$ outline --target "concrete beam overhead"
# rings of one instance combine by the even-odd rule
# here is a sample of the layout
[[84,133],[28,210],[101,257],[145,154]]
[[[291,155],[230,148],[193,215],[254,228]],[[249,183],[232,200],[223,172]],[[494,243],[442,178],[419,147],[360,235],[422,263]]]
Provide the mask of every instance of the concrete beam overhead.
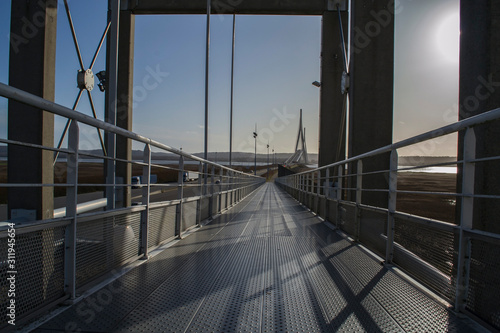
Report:
[[[233,14],[266,15],[321,15],[328,10],[328,0],[212,0],[212,14]],[[162,0],[127,0],[122,6],[122,10],[130,10],[135,14],[203,14],[207,12],[207,4],[206,0],[193,0],[189,1],[181,0],[172,0],[168,1]]]

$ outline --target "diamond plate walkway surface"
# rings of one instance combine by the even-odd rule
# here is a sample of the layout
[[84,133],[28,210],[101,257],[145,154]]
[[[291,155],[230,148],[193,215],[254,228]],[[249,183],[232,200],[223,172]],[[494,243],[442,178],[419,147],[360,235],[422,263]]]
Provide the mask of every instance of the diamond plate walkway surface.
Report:
[[471,332],[472,328],[390,270],[386,269],[356,245],[338,235],[274,184],[267,183],[239,204],[212,222],[68,309],[38,328],[36,332],[76,331],[81,332],[306,332],[432,332]]

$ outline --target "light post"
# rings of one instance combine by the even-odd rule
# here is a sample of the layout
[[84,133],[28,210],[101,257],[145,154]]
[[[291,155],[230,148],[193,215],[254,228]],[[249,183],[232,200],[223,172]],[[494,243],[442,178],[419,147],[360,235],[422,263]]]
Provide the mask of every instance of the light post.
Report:
[[269,179],[269,173],[270,169],[269,164],[269,143],[268,141],[267,148],[267,179]]
[[254,173],[255,177],[257,175],[256,162],[257,158],[256,151],[256,139],[258,135],[257,132],[257,125],[255,125],[255,132],[253,132],[253,136],[255,141],[255,149],[254,166]]

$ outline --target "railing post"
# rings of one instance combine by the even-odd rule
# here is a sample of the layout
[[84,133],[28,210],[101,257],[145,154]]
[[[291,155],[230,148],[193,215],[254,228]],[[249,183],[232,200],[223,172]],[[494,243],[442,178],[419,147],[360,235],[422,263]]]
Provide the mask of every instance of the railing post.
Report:
[[321,171],[317,171],[317,194],[320,195],[321,193]]
[[197,212],[196,223],[199,227],[201,224],[201,219],[202,205],[204,201],[204,194],[202,188],[202,175],[203,167],[201,162],[199,163],[198,174],[198,185],[200,200],[198,201],[197,208]]
[[471,249],[470,238],[465,235],[465,231],[473,228],[474,199],[475,171],[475,164],[473,161],[476,157],[476,138],[474,129],[468,128],[464,138],[463,150],[464,148],[463,157],[462,188],[461,210],[459,236],[459,242],[457,270],[455,304],[455,311],[463,311],[467,298],[468,289],[470,264],[470,253]]
[[330,220],[329,211],[330,206],[329,202],[330,194],[330,168],[326,168],[324,184],[323,193],[324,191],[325,201],[325,221],[329,221]]
[[234,175],[232,171],[231,172],[230,170],[228,179],[229,178],[228,182],[229,184],[227,185],[228,189],[229,192],[228,197],[230,197],[230,200],[228,204],[228,207],[232,206],[234,201],[233,184],[234,179]]
[[79,157],[78,153],[79,147],[79,127],[77,121],[73,120],[69,129],[68,148],[72,153],[67,155],[67,184],[73,186],[68,186],[66,197],[66,216],[72,220],[66,229],[65,234],[65,272],[64,276],[65,280],[65,292],[70,295],[70,299],[73,300],[76,298],[76,240],[77,218],[77,203],[78,181],[78,167]]
[[359,242],[360,234],[360,229],[361,210],[360,206],[362,202],[362,192],[363,188],[362,185],[363,175],[362,177],[363,169],[363,164],[362,160],[358,160],[357,166],[356,183],[356,197],[355,220],[355,240]]
[[[212,219],[213,217],[213,208],[214,194],[214,187],[215,169],[213,165],[211,167],[211,182],[210,189],[209,208],[209,218]],[[207,173],[208,171],[208,164],[207,166]]]
[[310,175],[310,184],[309,191],[310,193],[308,201],[308,205],[311,209],[311,211],[314,211],[314,172],[311,172]]
[[307,192],[307,176],[308,175],[304,174],[302,176],[302,191],[301,193],[302,197],[300,201],[302,202],[300,203],[304,203],[306,202]]
[[394,239],[395,223],[394,214],[396,211],[397,187],[398,159],[398,155],[397,150],[392,150],[390,157],[389,191],[388,210],[387,235],[386,252],[385,264],[388,265],[392,264],[393,259],[394,243]]
[[217,213],[222,212],[222,182],[224,178],[223,173],[224,175],[224,169],[223,171],[222,168],[219,171],[219,184],[217,187],[217,191],[218,203],[217,207],[218,207]]
[[176,232],[175,232],[179,239],[182,239],[182,225],[183,203],[183,191],[184,185],[183,187],[184,175],[184,159],[182,155],[180,157],[179,155],[178,176],[177,199],[180,201],[176,208],[176,223],[175,228]]
[[299,202],[302,202],[302,179],[303,175],[299,175],[296,177],[298,177],[297,181],[298,185],[298,193],[297,198]]
[[144,259],[148,259],[148,247],[149,218],[150,200],[150,194],[151,162],[151,149],[149,144],[146,144],[143,153],[143,162],[144,162],[142,179],[146,181],[146,186],[142,188],[142,204],[145,205],[145,209],[142,213],[141,220],[141,245],[140,254],[142,254]]
[[343,182],[343,172],[344,164],[343,166],[342,164],[338,166],[338,175],[336,191],[336,216],[335,223],[337,228],[339,228],[341,215],[340,209],[341,209],[340,201],[342,200]]

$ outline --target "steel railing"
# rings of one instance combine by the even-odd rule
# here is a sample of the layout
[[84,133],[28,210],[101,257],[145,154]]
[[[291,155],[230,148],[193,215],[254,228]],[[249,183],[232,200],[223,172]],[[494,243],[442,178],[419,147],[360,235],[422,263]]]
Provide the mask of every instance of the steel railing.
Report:
[[[69,298],[75,298],[78,292],[87,288],[88,284],[130,262],[142,258],[147,258],[149,252],[164,243],[175,238],[181,238],[185,232],[236,204],[265,182],[264,178],[251,175],[195,156],[135,133],[131,132],[7,85],[0,83],[0,96],[17,101],[71,120],[67,148],[60,149],[0,138],[0,143],[33,148],[66,154],[67,183],[37,184],[0,184],[0,188],[27,187],[63,187],[66,191],[66,207],[54,210],[53,218],[37,221],[26,220],[15,224],[17,270],[23,274],[17,281],[17,288],[24,291],[17,296],[17,319],[28,318],[54,304]],[[80,151],[80,124],[91,126],[108,134],[118,135],[144,145],[143,160],[125,160],[110,156],[96,155]],[[125,163],[142,167],[142,184],[133,184],[131,179],[118,183],[80,184],[77,175],[86,166],[82,157],[100,159],[103,163]],[[138,201],[134,206],[114,209],[107,196],[78,205],[78,189],[97,187],[115,192],[134,187],[141,189]],[[7,246],[9,235],[9,225],[0,226],[0,278],[6,282],[8,268]],[[151,182],[152,170],[167,170],[175,175],[175,182]],[[178,157],[175,161],[159,163],[152,160],[152,150],[173,154]],[[0,297],[0,315],[6,318],[8,301],[3,292]],[[186,182],[186,172],[196,176],[197,180]],[[170,197],[162,198],[166,192]]]
[[[498,220],[496,216],[490,216],[489,226],[479,227],[474,214],[478,200],[493,200],[500,205],[498,193],[475,193],[475,170],[477,166],[500,160],[500,156],[476,157],[476,127],[500,119],[500,109],[496,109],[354,157],[315,169],[279,178],[276,183],[313,211],[385,259],[385,263],[397,265],[453,305],[456,310],[471,313],[498,329],[500,325],[500,304],[493,299],[500,296],[500,285],[497,280],[497,270],[500,266],[500,235],[494,225]],[[412,166],[399,165],[398,150],[461,131],[460,139],[464,158],[458,161]],[[436,189],[398,189],[398,179],[402,179],[409,172],[418,172],[423,167],[457,166],[461,190],[447,191]],[[450,222],[424,216],[426,214],[398,210],[398,198],[411,195],[418,200],[428,199],[456,201],[457,217]],[[383,177],[385,186],[374,188],[363,187],[363,179]],[[379,206],[364,202],[365,196],[375,195],[382,196],[385,205]],[[373,169],[370,162],[376,158],[384,158],[389,166],[385,169]]]

